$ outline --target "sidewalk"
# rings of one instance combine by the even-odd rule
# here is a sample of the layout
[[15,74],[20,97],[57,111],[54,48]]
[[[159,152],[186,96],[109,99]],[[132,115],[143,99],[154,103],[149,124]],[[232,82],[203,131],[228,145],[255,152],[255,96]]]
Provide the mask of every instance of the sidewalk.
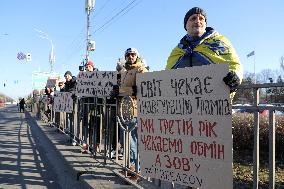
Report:
[[[90,154],[82,154],[80,146],[74,146],[70,144],[68,136],[58,131],[57,128],[51,126],[39,120],[30,112],[25,115],[28,119],[32,119],[36,122],[38,126],[60,154],[77,176],[74,177],[75,180],[78,179],[84,182],[92,188],[100,189],[111,188],[140,188],[155,189],[160,188],[155,186],[151,183],[143,179],[137,183],[132,182],[130,179],[124,177],[118,173],[122,168],[117,164],[111,160],[107,160],[106,166],[104,163],[104,158],[98,153],[96,158],[92,158]],[[81,175],[79,174],[84,173]]]

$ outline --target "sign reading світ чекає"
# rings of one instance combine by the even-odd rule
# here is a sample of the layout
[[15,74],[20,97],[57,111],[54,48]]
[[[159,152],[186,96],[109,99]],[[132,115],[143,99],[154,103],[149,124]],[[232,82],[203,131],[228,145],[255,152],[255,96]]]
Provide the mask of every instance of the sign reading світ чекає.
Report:
[[232,168],[232,130],[231,107],[229,93],[229,89],[223,81],[223,77],[229,72],[227,63],[218,65],[210,65],[164,71],[144,73],[137,76],[138,98],[138,135],[141,170],[142,175],[167,181],[200,188],[213,189],[228,189],[232,188],[233,177]]

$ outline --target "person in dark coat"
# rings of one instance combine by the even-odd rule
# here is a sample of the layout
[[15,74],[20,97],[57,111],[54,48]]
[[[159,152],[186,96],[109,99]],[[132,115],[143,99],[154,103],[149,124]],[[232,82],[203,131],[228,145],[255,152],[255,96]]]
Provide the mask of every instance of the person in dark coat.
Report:
[[25,104],[25,99],[23,97],[19,103],[20,105],[20,112],[23,110],[24,113],[25,106],[26,102]]
[[60,92],[64,92],[64,86],[65,88],[64,83],[63,81],[59,81],[58,85],[59,89]]
[[72,75],[73,74],[69,71],[66,71],[66,73],[64,75],[66,82],[65,80],[64,92],[71,92],[75,91],[76,81],[76,77]]
[[[66,71],[64,75],[65,79],[64,88],[64,92],[69,92],[73,93],[72,96],[73,101],[73,103],[76,98],[75,94],[73,94],[75,93],[76,81],[76,77],[72,75],[73,74],[69,71]],[[69,133],[71,131],[73,120],[73,113],[68,113],[66,114],[67,118],[67,127],[65,132]]]
[[93,62],[93,61],[90,60],[86,63],[85,68],[86,66],[86,71],[90,72],[94,71],[98,71],[98,70],[95,66]]

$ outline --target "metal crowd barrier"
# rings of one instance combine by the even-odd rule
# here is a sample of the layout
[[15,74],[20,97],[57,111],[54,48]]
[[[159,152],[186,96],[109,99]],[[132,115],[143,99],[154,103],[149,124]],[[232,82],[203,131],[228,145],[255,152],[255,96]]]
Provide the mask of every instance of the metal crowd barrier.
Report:
[[[119,151],[120,143],[123,142],[123,160],[122,167],[128,171],[132,172],[129,168],[129,135],[134,128],[130,129],[124,126],[122,117],[118,113],[118,108],[116,99],[104,98],[87,97],[85,98],[79,98],[74,101],[73,112],[70,114],[62,112],[52,112],[50,122],[60,130],[70,136],[70,141],[79,145],[83,148],[85,143],[87,145],[86,150],[92,153],[96,157],[97,153],[103,152],[104,161],[105,165],[107,158],[113,159],[112,152],[115,152],[115,162],[119,162]],[[240,108],[253,111],[254,117],[254,140],[253,163],[253,189],[257,189],[259,184],[259,112],[265,109],[269,110],[269,189],[275,189],[275,110],[284,111],[284,107],[268,106],[259,106],[259,91],[261,88],[284,87],[284,84],[268,83],[264,84],[242,85],[237,88],[240,90],[245,89],[249,89],[253,90],[253,97],[254,101],[252,106],[233,106],[233,110]],[[46,105],[44,101],[39,101],[38,103],[34,103],[32,109],[41,118],[45,120],[44,112],[46,109]],[[161,181],[159,180],[152,179],[153,182],[159,186],[161,186]],[[121,132],[124,137],[118,135]],[[137,164],[136,167],[136,174],[138,174],[137,169]]]
[[253,90],[253,97],[254,101],[252,106],[233,106],[233,108],[238,109],[243,109],[252,111],[254,115],[254,139],[253,162],[253,189],[258,189],[259,187],[259,133],[260,129],[259,128],[260,121],[259,117],[259,112],[263,110],[269,110],[269,189],[274,189],[275,187],[275,111],[284,111],[284,107],[268,106],[259,106],[259,101],[260,97],[259,93],[261,88],[263,88],[284,87],[284,83],[266,83],[264,84],[242,85],[241,84],[238,88],[239,90],[244,89],[249,89]]
[[[91,97],[79,97],[73,101],[73,109],[72,113],[60,112],[54,112],[51,107],[51,115],[49,119],[46,115],[46,112],[48,104],[43,98],[36,103],[33,103],[33,112],[36,113],[37,117],[50,125],[54,126],[61,132],[69,136],[69,142],[75,145],[81,146],[83,152],[91,153],[95,158],[99,152],[104,158],[104,164],[109,159],[119,164],[124,169],[137,175],[139,171],[133,172],[129,169],[130,147],[129,137],[130,133],[133,129],[129,129],[124,126],[123,121],[118,115],[117,111],[118,103],[116,99]],[[119,155],[123,148],[123,157]]]

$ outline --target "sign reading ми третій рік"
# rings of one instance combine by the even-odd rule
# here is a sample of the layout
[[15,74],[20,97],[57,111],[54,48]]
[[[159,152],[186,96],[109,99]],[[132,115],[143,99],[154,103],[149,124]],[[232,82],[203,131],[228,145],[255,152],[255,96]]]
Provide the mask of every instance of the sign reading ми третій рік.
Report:
[[138,134],[141,169],[142,175],[167,181],[200,188],[213,189],[228,189],[232,188],[233,177],[232,168],[232,133],[231,108],[229,93],[229,89],[222,80],[228,72],[228,64],[221,64],[219,65],[213,65],[145,73],[137,75],[138,101]]

